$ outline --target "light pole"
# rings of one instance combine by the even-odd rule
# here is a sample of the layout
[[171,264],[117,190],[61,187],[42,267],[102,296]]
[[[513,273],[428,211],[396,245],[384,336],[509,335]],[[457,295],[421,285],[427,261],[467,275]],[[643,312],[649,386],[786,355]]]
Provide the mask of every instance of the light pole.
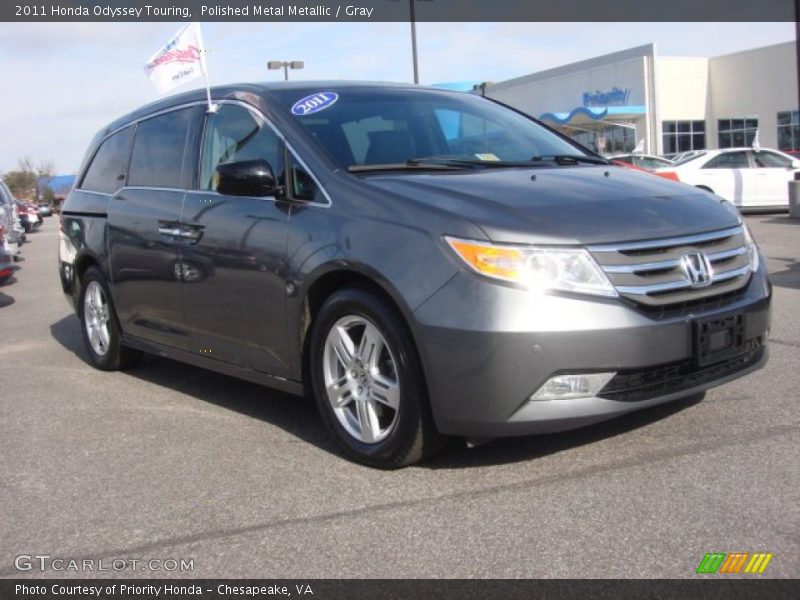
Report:
[[[434,0],[409,0],[410,21],[411,31],[412,52],[413,70],[414,83],[419,84],[419,75],[417,49],[416,32],[416,22],[415,1],[426,1],[430,2]],[[393,2],[398,0],[389,0]]]
[[294,69],[304,69],[304,61],[269,61],[267,65],[269,70],[278,70],[283,68],[285,81],[288,81],[289,78],[288,73],[289,68]]

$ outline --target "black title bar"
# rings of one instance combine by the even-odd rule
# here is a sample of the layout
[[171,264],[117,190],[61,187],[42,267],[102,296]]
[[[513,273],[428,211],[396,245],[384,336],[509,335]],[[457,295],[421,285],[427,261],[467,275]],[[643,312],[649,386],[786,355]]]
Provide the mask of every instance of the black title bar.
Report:
[[201,580],[179,579],[166,580],[80,579],[30,579],[0,580],[0,597],[4,600],[184,600],[277,600],[288,598],[295,600],[494,600],[544,600],[629,599],[689,600],[699,598],[706,600],[795,600],[798,587],[798,580],[747,579],[742,577],[708,579],[701,575],[695,579],[675,580],[356,580]]
[[587,22],[750,21],[777,21],[789,22],[797,20],[798,0],[473,0],[286,0],[181,0],[162,2],[151,0],[62,0],[58,1],[30,0],[4,0],[0,5],[0,20],[24,22],[135,21],[257,21],[376,22],[409,21],[413,1],[416,22]]

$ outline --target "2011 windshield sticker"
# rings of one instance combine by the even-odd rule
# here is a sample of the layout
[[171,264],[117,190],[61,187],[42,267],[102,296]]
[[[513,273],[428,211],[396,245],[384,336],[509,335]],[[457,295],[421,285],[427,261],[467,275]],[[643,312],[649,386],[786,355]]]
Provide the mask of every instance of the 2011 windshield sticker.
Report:
[[291,109],[292,114],[299,116],[304,116],[316,113],[328,108],[334,104],[339,98],[338,94],[333,92],[319,92],[312,95],[304,97],[296,102]]

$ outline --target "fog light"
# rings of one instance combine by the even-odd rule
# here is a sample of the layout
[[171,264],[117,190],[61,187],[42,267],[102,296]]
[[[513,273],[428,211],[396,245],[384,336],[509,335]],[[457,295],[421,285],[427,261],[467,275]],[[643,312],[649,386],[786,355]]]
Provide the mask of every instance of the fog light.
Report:
[[571,374],[560,375],[552,377],[531,396],[529,400],[538,401],[561,400],[575,399],[596,396],[602,389],[614,376],[617,372],[608,372],[606,373]]

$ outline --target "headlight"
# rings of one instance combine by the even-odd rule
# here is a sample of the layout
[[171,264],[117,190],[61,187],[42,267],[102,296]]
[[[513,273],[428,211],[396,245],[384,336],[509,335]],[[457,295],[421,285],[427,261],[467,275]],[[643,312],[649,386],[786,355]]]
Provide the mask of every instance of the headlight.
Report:
[[760,262],[760,258],[758,248],[746,224],[742,222],[743,230],[747,249],[750,260],[751,271],[754,272],[758,270]]
[[543,248],[531,246],[502,245],[445,237],[448,244],[463,261],[473,270],[486,276],[523,285],[534,291],[557,290],[615,297],[617,292],[606,276],[588,252],[584,249]]

